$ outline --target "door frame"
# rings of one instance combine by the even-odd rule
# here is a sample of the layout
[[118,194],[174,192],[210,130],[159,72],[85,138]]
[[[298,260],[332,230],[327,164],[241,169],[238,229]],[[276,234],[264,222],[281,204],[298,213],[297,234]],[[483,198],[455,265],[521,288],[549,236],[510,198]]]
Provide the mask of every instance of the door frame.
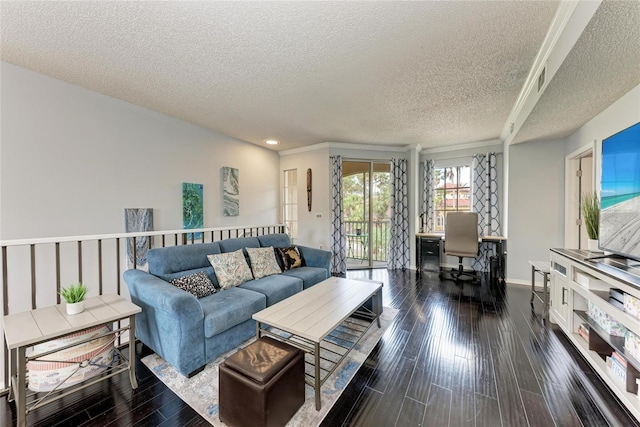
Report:
[[345,158],[342,163],[347,162],[367,163],[369,167],[368,174],[368,183],[367,181],[368,190],[366,196],[368,199],[368,208],[365,213],[367,217],[365,221],[367,224],[369,236],[367,240],[367,246],[366,250],[368,264],[361,267],[367,269],[374,268],[373,251],[373,205],[372,201],[373,199],[373,175],[375,172],[374,164],[386,164],[390,165],[390,161],[382,159],[367,159]]
[[[599,158],[596,154],[596,140],[579,148],[565,157],[565,199],[564,248],[580,248],[580,226],[577,222],[580,217],[579,210],[581,193],[588,191],[592,191],[597,192],[596,181],[597,161]],[[592,157],[591,183],[581,181],[577,174],[581,167],[581,159],[587,157]]]

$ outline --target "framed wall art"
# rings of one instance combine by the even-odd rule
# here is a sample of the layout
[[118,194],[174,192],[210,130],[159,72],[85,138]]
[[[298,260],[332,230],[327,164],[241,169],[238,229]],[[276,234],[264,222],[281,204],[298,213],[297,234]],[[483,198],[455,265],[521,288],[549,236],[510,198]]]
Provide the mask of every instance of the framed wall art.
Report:
[[223,209],[223,216],[239,216],[239,170],[231,167],[222,167],[222,177]]
[[[203,184],[191,183],[182,183],[182,190],[183,197],[182,201],[183,221],[183,229],[198,229],[203,228]],[[194,238],[200,238],[202,233],[195,233]],[[186,238],[191,239],[191,234],[188,234]]]
[[[153,208],[124,208],[125,228],[125,232],[136,232],[153,231]],[[149,248],[153,247],[153,239],[148,236],[141,236],[136,238],[135,251],[135,267],[144,269],[147,263],[147,252]],[[134,238],[127,238],[127,264],[129,269],[134,267]]]

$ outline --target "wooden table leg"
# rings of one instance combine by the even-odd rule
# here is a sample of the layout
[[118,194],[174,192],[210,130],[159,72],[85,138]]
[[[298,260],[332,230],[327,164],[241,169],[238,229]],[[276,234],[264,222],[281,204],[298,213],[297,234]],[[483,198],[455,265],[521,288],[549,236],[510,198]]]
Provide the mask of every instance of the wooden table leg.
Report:
[[377,323],[378,328],[382,328],[381,327],[380,315],[382,311],[382,288],[380,288],[376,293],[374,296],[375,300],[375,311]]
[[15,399],[15,388],[16,384],[14,382],[14,378],[17,374],[16,357],[17,350],[8,350],[9,370],[9,385],[8,402],[13,402]]
[[135,366],[136,362],[135,357],[135,315],[131,315],[129,318],[129,373],[130,381],[132,389],[136,389],[138,386],[135,371]]
[[314,353],[315,361],[315,398],[316,410],[320,411],[321,407],[321,393],[320,395],[321,390],[320,365],[320,343],[315,343],[315,349]]
[[532,265],[531,270],[532,268],[531,277],[531,288],[530,305],[533,306],[535,289],[535,273],[536,271],[535,266]]
[[549,277],[549,273],[543,272],[544,280],[543,288],[544,294],[544,299],[543,303],[544,305],[543,314],[543,318],[544,320],[548,320],[549,314],[549,291],[548,287]]
[[17,426],[22,427],[26,426],[26,360],[25,347],[19,347],[13,352],[17,353],[17,367],[16,388],[14,392],[16,405],[17,417]]

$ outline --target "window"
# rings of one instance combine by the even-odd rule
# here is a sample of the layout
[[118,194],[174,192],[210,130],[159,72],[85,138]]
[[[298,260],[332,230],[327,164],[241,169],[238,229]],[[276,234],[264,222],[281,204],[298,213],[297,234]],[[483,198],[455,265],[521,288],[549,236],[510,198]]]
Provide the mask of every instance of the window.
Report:
[[460,211],[467,212],[471,211],[470,182],[471,174],[469,165],[464,165],[440,168],[435,168],[434,173],[434,232],[444,232],[445,228],[445,220],[447,212],[456,211]]
[[298,197],[297,184],[297,172],[296,168],[291,170],[285,170],[284,172],[283,203],[283,223],[286,225],[288,234],[293,239],[298,237],[298,208],[297,201]]

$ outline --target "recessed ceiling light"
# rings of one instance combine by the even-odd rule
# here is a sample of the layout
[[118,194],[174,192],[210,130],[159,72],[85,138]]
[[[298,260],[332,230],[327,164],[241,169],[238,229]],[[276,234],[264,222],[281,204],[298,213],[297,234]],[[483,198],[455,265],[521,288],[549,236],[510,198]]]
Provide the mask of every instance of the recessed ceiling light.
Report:
[[275,139],[267,139],[263,141],[269,145],[278,145],[280,141]]

